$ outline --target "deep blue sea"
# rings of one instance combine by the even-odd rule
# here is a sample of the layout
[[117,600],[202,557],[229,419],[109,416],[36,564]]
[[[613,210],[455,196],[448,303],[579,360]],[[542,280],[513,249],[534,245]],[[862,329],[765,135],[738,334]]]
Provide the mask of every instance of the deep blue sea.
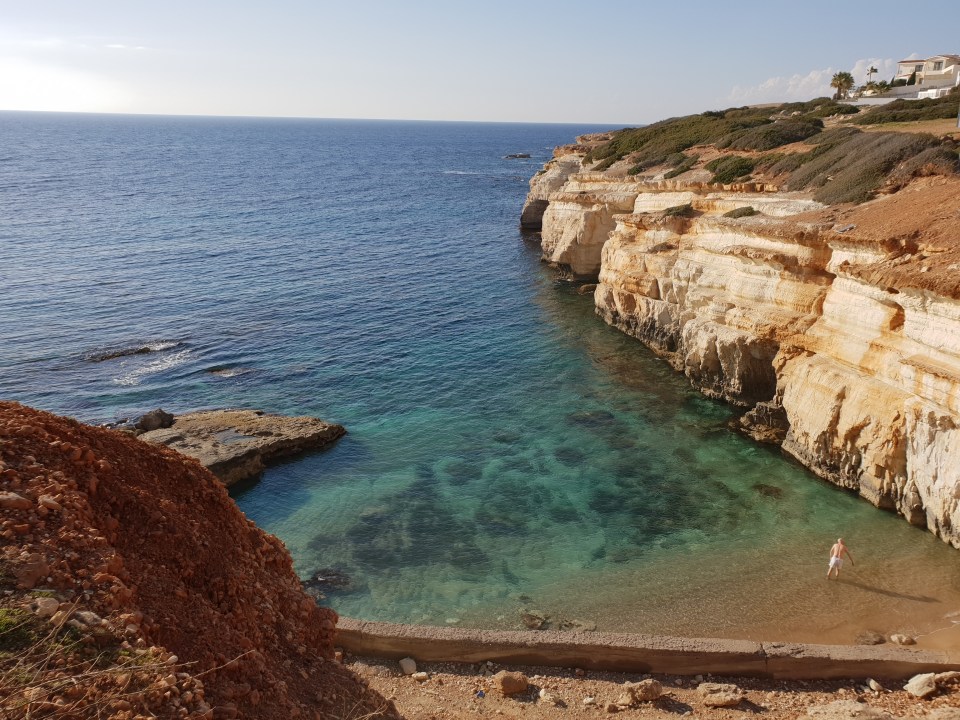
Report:
[[[332,567],[350,579],[328,602],[342,614],[369,619],[518,628],[524,609],[606,630],[742,637],[850,640],[859,629],[925,632],[960,605],[960,575],[956,550],[816,478],[781,456],[726,429],[734,411],[702,396],[637,342],[604,325],[593,313],[592,300],[539,262],[538,248],[517,231],[528,180],[560,145],[595,126],[153,117],[0,113],[0,396],[96,423],[134,417],[159,405],[172,412],[221,407],[251,407],[279,413],[315,415],[344,424],[350,433],[332,449],[270,469],[258,484],[234,492],[242,511],[286,542],[302,575]],[[825,583],[826,554],[839,534],[846,536],[858,565],[841,583]],[[112,351],[145,347],[152,352],[103,360]],[[504,159],[523,151],[532,159]]]

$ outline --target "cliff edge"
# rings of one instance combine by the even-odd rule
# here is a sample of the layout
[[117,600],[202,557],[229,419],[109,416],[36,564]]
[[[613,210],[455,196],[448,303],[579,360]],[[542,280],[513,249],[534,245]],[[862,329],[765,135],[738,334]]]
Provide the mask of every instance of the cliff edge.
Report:
[[97,428],[4,401],[0,405],[0,690],[0,715],[7,717],[167,717],[280,719],[285,718],[397,717],[393,707],[335,660],[334,645],[337,616],[304,594],[284,545],[243,517],[221,482],[199,464],[168,449],[151,447],[120,432]]
[[543,259],[589,280],[596,278],[595,310],[606,322],[643,341],[707,394],[745,408],[739,427],[758,440],[774,443],[822,477],[906,518],[960,549],[960,251],[960,181],[955,140],[888,131],[865,124],[854,127],[829,100],[771,108],[740,108],[667,121],[647,128],[620,131],[605,145],[566,149],[532,180],[525,227],[539,214]]

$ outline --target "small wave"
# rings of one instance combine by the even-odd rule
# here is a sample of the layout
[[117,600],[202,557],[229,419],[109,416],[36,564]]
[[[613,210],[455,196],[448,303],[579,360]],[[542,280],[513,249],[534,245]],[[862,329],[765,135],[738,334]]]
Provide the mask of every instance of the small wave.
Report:
[[91,362],[100,362],[108,360],[132,356],[161,352],[179,347],[184,344],[179,341],[174,341],[160,340],[147,343],[116,348],[101,349],[88,354],[85,358]]
[[451,170],[442,171],[442,174],[447,175],[462,175],[481,176],[485,173],[467,171]]
[[135,386],[140,384],[145,377],[168,370],[186,363],[191,359],[192,355],[190,349],[185,349],[178,352],[156,359],[145,365],[137,368],[113,381],[116,385],[131,386]]

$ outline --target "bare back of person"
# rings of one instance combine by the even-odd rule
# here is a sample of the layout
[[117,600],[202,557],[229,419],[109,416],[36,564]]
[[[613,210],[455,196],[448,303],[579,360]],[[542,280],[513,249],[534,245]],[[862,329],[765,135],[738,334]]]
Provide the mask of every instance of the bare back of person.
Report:
[[848,549],[844,543],[842,538],[838,538],[837,542],[831,547],[827,576],[828,580],[835,571],[838,579],[839,577],[845,556],[853,565],[853,561]]

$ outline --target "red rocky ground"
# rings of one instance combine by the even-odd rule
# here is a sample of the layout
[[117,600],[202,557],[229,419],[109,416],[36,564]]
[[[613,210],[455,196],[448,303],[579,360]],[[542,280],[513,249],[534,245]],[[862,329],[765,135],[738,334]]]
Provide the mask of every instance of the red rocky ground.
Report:
[[393,707],[334,659],[335,612],[320,608],[303,592],[284,545],[245,518],[212,473],[168,449],[151,447],[119,432],[96,428],[12,403],[0,403],[0,636],[0,717],[179,717],[284,719],[300,717],[321,718],[396,717]]

